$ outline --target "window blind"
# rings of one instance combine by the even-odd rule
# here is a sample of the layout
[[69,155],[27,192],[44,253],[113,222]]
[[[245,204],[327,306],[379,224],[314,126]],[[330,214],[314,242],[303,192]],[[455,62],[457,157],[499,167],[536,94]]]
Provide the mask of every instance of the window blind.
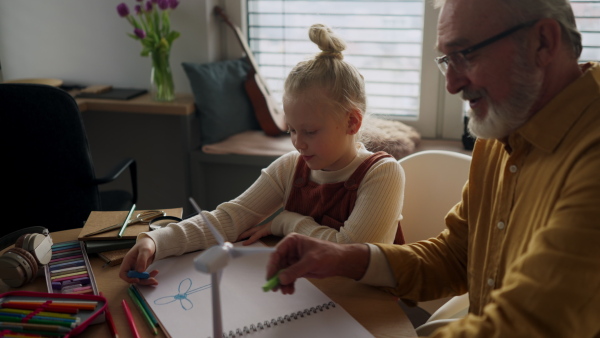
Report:
[[600,61],[600,1],[582,0],[573,0],[571,2],[576,19],[578,28],[582,35],[583,50],[580,59],[582,62],[591,61]]
[[280,100],[282,95],[283,81],[295,64],[319,52],[318,47],[308,39],[308,29],[312,24],[321,23],[330,27],[346,41],[347,49],[344,53],[345,60],[357,67],[365,79],[369,112],[378,114],[414,117],[418,116],[419,108],[423,15],[424,5],[422,0],[390,1],[342,0],[247,0],[249,44],[257,60],[262,75],[266,80],[274,96]]

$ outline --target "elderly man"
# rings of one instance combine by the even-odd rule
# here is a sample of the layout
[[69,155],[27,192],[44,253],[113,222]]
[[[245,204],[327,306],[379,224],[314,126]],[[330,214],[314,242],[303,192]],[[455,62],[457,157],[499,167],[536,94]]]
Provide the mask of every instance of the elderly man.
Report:
[[450,93],[460,93],[470,106],[470,132],[479,138],[475,145],[469,179],[463,190],[462,200],[446,216],[447,229],[436,238],[410,245],[334,244],[292,235],[280,242],[269,263],[267,275],[271,276],[280,269],[280,290],[284,293],[292,293],[294,280],[301,277],[345,276],[383,287],[401,298],[416,301],[432,299],[469,292],[470,310],[467,316],[436,331],[434,337],[600,337],[600,146],[600,65],[596,63],[577,64],[582,47],[569,0],[448,0],[437,5],[441,7],[438,30],[438,50],[445,55],[436,59]]

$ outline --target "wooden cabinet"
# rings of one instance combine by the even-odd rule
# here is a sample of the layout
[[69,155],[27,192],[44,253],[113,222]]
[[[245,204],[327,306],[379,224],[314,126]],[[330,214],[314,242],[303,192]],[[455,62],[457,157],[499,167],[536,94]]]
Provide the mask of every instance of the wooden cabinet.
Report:
[[190,156],[192,172],[192,194],[201,207],[207,210],[214,210],[218,204],[234,199],[239,196],[259,178],[262,169],[265,168],[278,158],[278,156],[265,156],[230,154],[225,155],[217,154],[207,154],[198,149],[191,152]]
[[[146,94],[130,100],[77,99],[81,112],[88,138],[97,176],[107,175],[114,165],[128,156],[136,159],[138,172],[138,209],[172,208],[184,207],[184,217],[193,211],[187,199],[192,193],[190,163],[190,151],[200,146],[199,128],[197,115],[192,95],[178,95],[174,102],[155,102]],[[112,184],[111,188],[130,189],[128,172]]]

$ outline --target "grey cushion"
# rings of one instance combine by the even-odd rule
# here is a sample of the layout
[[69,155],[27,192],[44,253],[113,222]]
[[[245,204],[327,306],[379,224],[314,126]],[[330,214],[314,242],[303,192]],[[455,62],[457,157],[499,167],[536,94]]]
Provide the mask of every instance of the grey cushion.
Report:
[[237,59],[203,64],[183,62],[182,65],[188,77],[200,116],[202,144],[210,144],[219,142],[232,135],[248,130],[259,130],[260,127],[254,113],[251,102],[244,88],[244,84],[250,65],[243,59]]

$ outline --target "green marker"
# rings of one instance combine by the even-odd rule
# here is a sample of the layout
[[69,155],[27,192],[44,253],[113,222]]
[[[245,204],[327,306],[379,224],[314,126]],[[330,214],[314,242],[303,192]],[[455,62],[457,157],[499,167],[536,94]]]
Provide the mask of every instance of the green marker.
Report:
[[270,278],[262,288],[264,292],[267,292],[271,290],[275,287],[279,285],[280,283],[278,276],[281,271],[280,269],[271,279]]

